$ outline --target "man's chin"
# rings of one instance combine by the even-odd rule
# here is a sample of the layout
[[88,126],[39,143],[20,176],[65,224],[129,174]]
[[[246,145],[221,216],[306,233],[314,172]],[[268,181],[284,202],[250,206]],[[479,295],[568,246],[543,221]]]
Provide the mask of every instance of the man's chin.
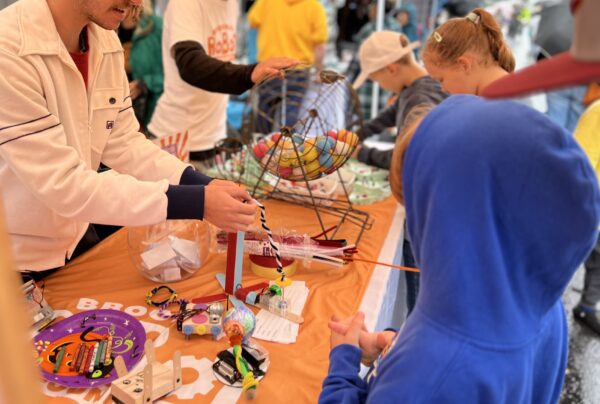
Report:
[[116,30],[120,27],[121,21],[102,21],[92,20],[95,24],[107,30]]

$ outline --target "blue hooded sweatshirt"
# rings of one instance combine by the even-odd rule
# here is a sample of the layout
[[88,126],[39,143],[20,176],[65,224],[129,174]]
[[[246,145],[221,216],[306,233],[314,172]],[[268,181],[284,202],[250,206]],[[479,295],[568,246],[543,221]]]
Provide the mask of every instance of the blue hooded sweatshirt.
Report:
[[421,270],[421,287],[415,309],[394,340],[379,358],[366,381],[358,377],[360,349],[347,344],[336,347],[330,352],[330,370],[320,397],[320,403],[508,403],[556,403],[560,396],[567,359],[567,329],[561,295],[576,269],[595,243],[600,219],[600,197],[597,180],[584,154],[567,132],[533,109],[511,101],[488,101],[474,96],[451,96],[427,115],[415,133],[405,156],[403,176],[408,228],[416,260]]

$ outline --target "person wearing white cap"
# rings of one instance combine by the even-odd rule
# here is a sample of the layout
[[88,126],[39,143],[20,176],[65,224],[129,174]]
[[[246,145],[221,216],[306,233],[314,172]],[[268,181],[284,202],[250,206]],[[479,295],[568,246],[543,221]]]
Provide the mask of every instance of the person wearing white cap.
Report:
[[[447,97],[446,93],[442,91],[440,84],[428,76],[427,71],[415,61],[413,50],[420,46],[419,42],[410,43],[405,35],[397,32],[389,31],[379,31],[371,34],[361,45],[359,49],[359,60],[361,71],[353,85],[356,90],[369,79],[375,81],[384,89],[398,95],[396,101],[372,120],[365,123],[364,128],[358,133],[361,140],[390,128],[400,129],[404,125],[404,120],[412,108],[420,104],[437,104]],[[359,161],[382,168],[389,169],[392,151],[383,151],[362,146],[358,152],[357,157]]]
[[[600,81],[600,44],[597,33],[597,22],[600,17],[600,2],[596,0],[571,0],[570,7],[574,18],[573,30],[573,40],[570,51],[564,52],[496,81],[484,90],[483,96],[490,98],[510,97]],[[600,335],[600,311],[598,307],[600,302],[600,235],[597,244],[585,262],[585,277],[581,300],[573,310],[574,318]],[[600,99],[589,106],[580,119],[574,132],[575,138],[587,154],[600,179]]]
[[[404,126],[406,118],[415,107],[425,104],[437,105],[448,96],[441,88],[440,83],[430,78],[424,68],[417,63],[412,51],[419,46],[419,42],[409,43],[408,38],[403,34],[390,31],[379,31],[371,34],[361,45],[359,51],[359,60],[361,71],[354,84],[354,89],[358,88],[368,79],[376,81],[382,88],[398,95],[396,101],[372,120],[366,123],[359,134],[362,140],[372,135],[379,133],[388,128],[395,127],[401,137],[400,129]],[[377,149],[361,146],[357,154],[358,161],[384,168],[389,169],[392,158],[393,150],[382,151]],[[414,306],[418,292],[418,274],[406,271],[406,306],[409,314]],[[409,240],[405,238],[403,242],[403,264],[409,266],[415,266]]]

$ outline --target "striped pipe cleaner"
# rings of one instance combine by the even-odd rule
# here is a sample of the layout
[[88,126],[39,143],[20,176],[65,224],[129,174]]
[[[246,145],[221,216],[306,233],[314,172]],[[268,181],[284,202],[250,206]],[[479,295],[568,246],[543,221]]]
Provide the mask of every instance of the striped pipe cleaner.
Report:
[[[158,316],[164,319],[166,319],[177,318],[183,309],[189,302],[187,299],[179,299],[171,302],[166,302],[160,305],[159,308]],[[170,314],[166,313],[166,309],[171,305],[173,305],[174,304],[179,304],[180,308],[180,311],[174,314]]]
[[265,210],[266,212],[265,206],[259,202],[255,199],[251,199],[260,209],[261,226],[267,234],[268,239],[271,247],[275,253],[275,257],[277,265],[277,272],[281,274],[281,281],[285,281],[285,274],[284,272],[278,245],[274,242],[273,238],[272,233],[269,227],[267,226],[266,221]]

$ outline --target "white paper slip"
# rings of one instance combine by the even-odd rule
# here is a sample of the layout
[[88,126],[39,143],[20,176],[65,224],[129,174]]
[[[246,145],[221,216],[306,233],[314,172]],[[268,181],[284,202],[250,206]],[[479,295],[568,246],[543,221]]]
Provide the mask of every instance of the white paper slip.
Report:
[[181,280],[181,272],[179,267],[177,266],[173,266],[169,267],[166,267],[166,268],[162,270],[162,275],[161,277],[163,282],[173,282]]
[[[286,344],[295,343],[299,332],[299,325],[265,310],[260,310],[256,317],[257,321],[253,336],[254,338]],[[285,288],[284,292],[285,298],[288,302],[288,310],[295,314],[301,315],[309,294],[309,290],[302,281],[294,281],[291,285]]]
[[172,236],[169,236],[172,248],[175,252],[193,265],[198,266],[200,265],[199,258],[199,248],[196,242]]
[[143,264],[146,269],[150,270],[172,259],[176,258],[177,255],[173,249],[172,249],[168,240],[164,240],[163,242],[153,245],[147,250],[140,255],[142,259]]

